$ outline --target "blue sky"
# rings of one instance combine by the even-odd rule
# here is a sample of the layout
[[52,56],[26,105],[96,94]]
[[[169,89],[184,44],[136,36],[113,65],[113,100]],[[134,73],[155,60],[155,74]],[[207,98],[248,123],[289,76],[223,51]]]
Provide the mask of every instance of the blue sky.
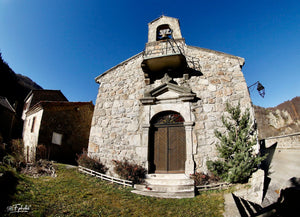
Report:
[[182,34],[187,44],[219,51],[246,58],[243,72],[248,86],[259,80],[265,87],[266,92],[265,98],[261,98],[256,91],[251,91],[251,97],[254,104],[265,107],[275,106],[300,94],[300,0],[284,0],[221,1],[181,1],[177,0],[169,1],[139,1],[129,0],[125,1],[79,0],[0,0],[0,50],[3,58],[15,72],[28,76],[45,89],[60,89],[70,101],[95,101],[99,86],[94,81],[95,77],[117,64],[142,51],[147,40],[148,23],[162,15],[177,17],[180,21]]

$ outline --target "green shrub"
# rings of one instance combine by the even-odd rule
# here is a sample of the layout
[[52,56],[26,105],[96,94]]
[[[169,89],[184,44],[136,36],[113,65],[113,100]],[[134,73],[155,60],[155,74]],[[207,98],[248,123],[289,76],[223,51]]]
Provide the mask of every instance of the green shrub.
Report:
[[2,162],[4,162],[2,163],[11,167],[15,167],[16,163],[16,159],[11,155],[7,154],[9,155],[6,155],[4,156]]
[[25,161],[24,154],[24,144],[22,139],[15,139],[11,141],[11,144],[10,149],[11,153],[15,158],[17,162],[23,162]]
[[121,178],[132,181],[136,184],[139,184],[144,182],[145,175],[146,173],[146,169],[139,165],[129,163],[126,159],[125,161],[121,161],[113,160],[113,162],[115,165],[114,170]]
[[98,172],[103,173],[105,174],[108,169],[107,167],[100,162],[96,160],[89,157],[86,150],[83,150],[83,153],[81,155],[77,155],[77,161],[78,165],[85,167]]

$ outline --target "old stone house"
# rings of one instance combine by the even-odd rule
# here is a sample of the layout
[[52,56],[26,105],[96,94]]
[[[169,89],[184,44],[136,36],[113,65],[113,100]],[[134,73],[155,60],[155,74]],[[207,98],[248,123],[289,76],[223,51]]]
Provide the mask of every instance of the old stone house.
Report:
[[[33,162],[36,158],[36,154],[43,154],[46,159],[75,164],[76,154],[80,154],[83,149],[87,149],[89,134],[94,106],[92,102],[79,102],[57,101],[39,101],[28,109],[25,114],[23,133],[23,138],[25,151],[25,155],[27,162]],[[42,150],[42,153],[37,152],[38,145],[44,145],[46,149]],[[59,95],[63,94],[59,90]],[[35,99],[33,95],[31,99]],[[64,96],[62,98],[66,99]]]
[[126,160],[143,166],[148,169],[148,179],[161,176],[161,179],[168,180],[175,179],[179,177],[189,179],[189,175],[195,172],[207,172],[206,161],[215,159],[217,155],[215,145],[217,141],[214,135],[214,129],[224,130],[220,118],[224,114],[226,101],[236,105],[240,101],[242,109],[249,108],[253,114],[252,105],[245,79],[241,70],[244,64],[243,58],[220,52],[202,48],[186,45],[185,40],[182,36],[178,19],[165,16],[162,16],[148,24],[148,41],[143,52],[139,53],[101,74],[95,79],[99,86],[92,123],[88,151],[90,156],[100,160],[110,168],[109,172],[113,174],[113,165],[112,160]]

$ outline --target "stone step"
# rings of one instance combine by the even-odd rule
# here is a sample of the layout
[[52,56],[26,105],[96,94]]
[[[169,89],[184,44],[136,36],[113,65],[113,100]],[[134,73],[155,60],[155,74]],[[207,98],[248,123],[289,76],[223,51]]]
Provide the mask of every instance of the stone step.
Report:
[[194,185],[194,180],[190,179],[168,179],[152,178],[146,178],[145,181],[146,184],[149,185]]
[[146,174],[146,179],[190,179],[190,177],[186,176],[188,175],[182,174]]
[[135,188],[138,190],[144,191],[148,189],[148,190],[160,192],[173,192],[194,191],[194,185],[135,185]]
[[194,191],[190,191],[174,192],[164,192],[150,191],[152,190],[146,191],[134,190],[130,192],[141,195],[154,197],[165,198],[175,198],[179,199],[184,198],[193,198],[195,195]]
[[195,196],[194,180],[190,179],[189,177],[184,174],[146,174],[145,184],[141,185],[135,185],[136,190],[131,191],[134,193],[146,196],[158,197],[163,198],[191,198]]

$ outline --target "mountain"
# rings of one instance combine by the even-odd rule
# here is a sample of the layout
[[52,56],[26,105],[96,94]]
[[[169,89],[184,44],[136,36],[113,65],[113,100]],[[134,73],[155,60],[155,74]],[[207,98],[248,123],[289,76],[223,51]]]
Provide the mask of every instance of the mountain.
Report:
[[255,115],[257,123],[259,138],[261,139],[276,136],[290,134],[300,132],[300,97],[298,96],[290,100],[282,103],[275,107],[267,108],[260,107],[254,105]]
[[32,90],[39,89],[43,89],[42,87],[37,84],[36,83],[26,76],[20,74],[16,74],[16,75],[18,79],[18,83],[22,86],[27,88],[28,89]]
[[6,97],[10,103],[15,109],[18,117],[21,117],[23,108],[24,100],[25,98],[31,90],[36,89],[43,89],[39,85],[34,82],[29,78],[25,76],[18,74],[15,73],[3,59],[1,53],[0,54],[0,96]]

